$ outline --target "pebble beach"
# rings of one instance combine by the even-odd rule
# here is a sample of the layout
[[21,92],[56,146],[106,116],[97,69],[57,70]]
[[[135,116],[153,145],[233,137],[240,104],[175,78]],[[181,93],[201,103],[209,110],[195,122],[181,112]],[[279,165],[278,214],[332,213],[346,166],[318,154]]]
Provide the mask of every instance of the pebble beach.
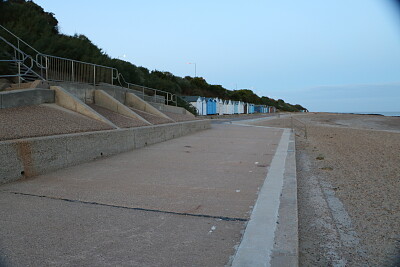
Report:
[[[300,266],[399,266],[400,252],[400,118],[368,115],[316,113],[293,115],[293,123],[296,133],[296,147],[299,214],[299,238]],[[290,116],[257,123],[258,125],[289,128],[293,125]],[[307,126],[307,140],[303,135]]]

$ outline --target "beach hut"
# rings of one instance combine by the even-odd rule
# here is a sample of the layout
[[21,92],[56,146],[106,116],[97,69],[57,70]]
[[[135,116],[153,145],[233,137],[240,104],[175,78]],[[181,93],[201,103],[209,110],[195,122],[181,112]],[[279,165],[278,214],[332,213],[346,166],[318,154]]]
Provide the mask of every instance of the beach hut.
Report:
[[198,115],[204,115],[203,108],[203,104],[204,100],[203,97],[197,96],[182,96],[182,100],[183,99],[194,107],[196,108]]
[[238,113],[239,109],[238,111],[239,104],[238,101],[233,101],[233,114],[238,114],[239,112]]
[[224,110],[225,106],[224,105],[224,101],[221,99],[219,99],[218,102],[218,108],[219,106],[218,111],[218,115],[222,115],[224,114]]
[[220,109],[219,102],[219,98],[214,98],[214,100],[216,103],[216,110],[215,114],[217,114],[218,116]]
[[213,114],[218,114],[217,109],[218,105],[218,101],[214,98],[213,99],[213,104],[214,102],[213,107]]
[[262,113],[262,105],[254,105],[254,112],[257,113]]
[[212,115],[216,114],[216,101],[212,98],[206,98],[206,101],[207,105],[206,103],[207,109],[206,107],[207,111],[207,115]]
[[226,100],[225,104],[226,108],[226,113],[224,114],[233,114],[233,104],[231,100]]
[[244,112],[244,102],[240,101],[238,101],[238,114],[243,114]]
[[223,103],[223,114],[229,114],[227,113],[228,111],[228,100],[224,100]]
[[244,103],[244,114],[248,114],[249,103]]
[[202,111],[201,115],[205,115],[203,116],[207,115],[207,105],[206,98],[204,97],[200,98],[202,99]]
[[254,112],[254,104],[250,103],[248,105],[248,112],[249,114],[253,114]]

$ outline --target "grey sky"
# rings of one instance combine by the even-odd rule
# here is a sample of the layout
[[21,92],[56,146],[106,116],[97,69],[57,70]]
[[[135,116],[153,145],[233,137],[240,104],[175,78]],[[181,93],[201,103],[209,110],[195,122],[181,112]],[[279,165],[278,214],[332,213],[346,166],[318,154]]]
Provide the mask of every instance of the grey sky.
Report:
[[213,84],[220,84],[229,89],[250,88],[258,94],[279,98],[294,104],[299,103],[314,111],[400,111],[400,20],[395,7],[390,0],[318,0],[292,1],[253,0],[245,1],[223,0],[215,1],[151,0],[147,1],[127,0],[104,1],[78,0],[62,1],[36,0],[46,11],[55,13],[64,34],[83,33],[112,57],[122,57],[136,65],[169,72],[179,76],[194,75],[194,66],[185,63],[197,62],[197,74]]

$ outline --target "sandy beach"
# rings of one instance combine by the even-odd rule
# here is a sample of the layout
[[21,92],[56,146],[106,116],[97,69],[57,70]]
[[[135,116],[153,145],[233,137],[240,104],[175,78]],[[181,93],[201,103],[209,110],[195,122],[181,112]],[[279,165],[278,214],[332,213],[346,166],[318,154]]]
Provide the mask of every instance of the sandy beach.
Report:
[[[296,131],[296,147],[299,209],[299,236],[300,266],[398,266],[400,251],[400,118],[366,115],[315,113],[293,115],[293,124]],[[290,116],[283,117],[258,123],[256,125],[290,128],[292,124]],[[307,128],[307,140],[305,136],[305,124]]]

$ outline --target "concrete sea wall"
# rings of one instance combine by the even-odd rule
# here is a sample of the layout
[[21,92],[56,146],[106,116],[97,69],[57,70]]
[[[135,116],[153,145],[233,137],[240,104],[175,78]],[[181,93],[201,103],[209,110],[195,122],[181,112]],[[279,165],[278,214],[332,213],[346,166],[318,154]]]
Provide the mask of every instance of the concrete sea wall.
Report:
[[149,126],[134,128],[69,134],[2,141],[0,143],[0,184],[15,181],[22,178],[34,176],[70,166],[76,165],[96,159],[128,151],[182,136],[202,130],[210,128],[210,120],[193,121]]

